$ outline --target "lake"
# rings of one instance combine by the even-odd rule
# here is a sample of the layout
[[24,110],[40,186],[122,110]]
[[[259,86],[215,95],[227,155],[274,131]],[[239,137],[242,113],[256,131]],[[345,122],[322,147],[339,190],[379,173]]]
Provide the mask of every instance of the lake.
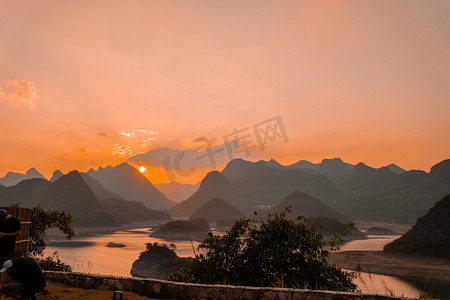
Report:
[[[70,242],[62,238],[56,239],[52,238],[52,245],[46,248],[45,255],[51,255],[54,251],[58,252],[60,259],[72,267],[75,272],[121,276],[130,276],[132,264],[146,248],[146,243],[158,242],[168,244],[174,243],[177,247],[176,251],[177,255],[183,257],[194,256],[192,245],[196,250],[199,242],[182,241],[168,241],[147,236],[151,233],[147,227],[135,229],[123,230],[108,234],[99,234],[83,236],[78,236]],[[383,294],[393,294],[397,296],[417,297],[433,289],[442,298],[450,298],[450,285],[434,281],[408,279],[376,274],[363,273],[354,281],[363,292]],[[350,241],[340,247],[342,251],[361,250],[381,250],[385,244],[400,236],[369,236],[370,239]],[[124,248],[110,248],[105,246],[110,242],[126,244]]]

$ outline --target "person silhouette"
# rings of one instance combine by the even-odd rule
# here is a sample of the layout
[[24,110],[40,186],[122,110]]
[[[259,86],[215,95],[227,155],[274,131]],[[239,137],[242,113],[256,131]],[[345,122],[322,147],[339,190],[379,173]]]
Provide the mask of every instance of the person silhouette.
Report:
[[12,254],[15,249],[15,245],[16,239],[21,233],[20,228],[20,221],[15,217],[10,214],[4,209],[0,209],[0,265],[3,265],[4,262],[10,259]]
[[46,280],[37,262],[32,257],[23,257],[20,252],[14,251],[11,258],[12,264],[6,271],[8,278],[6,283],[0,288],[0,293],[13,298],[18,299],[35,300],[36,298],[35,294],[44,290],[46,284]]

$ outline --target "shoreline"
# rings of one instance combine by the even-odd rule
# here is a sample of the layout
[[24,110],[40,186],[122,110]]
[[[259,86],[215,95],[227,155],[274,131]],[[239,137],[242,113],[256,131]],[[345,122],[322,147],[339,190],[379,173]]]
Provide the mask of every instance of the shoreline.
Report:
[[[71,227],[75,232],[74,238],[87,236],[98,235],[111,234],[118,231],[130,230],[142,228],[149,228],[162,223],[170,221],[169,220],[165,221],[139,221],[127,223],[123,223],[116,226],[88,227]],[[64,234],[60,232],[55,228],[50,228],[46,233],[49,238],[64,238]]]
[[383,252],[384,251],[342,251],[340,252],[334,252],[330,254],[329,263],[334,264],[342,268],[355,271],[359,264],[362,272],[384,275],[417,279],[417,278],[438,280],[446,283],[450,283],[450,260],[436,258],[417,255],[407,255]]

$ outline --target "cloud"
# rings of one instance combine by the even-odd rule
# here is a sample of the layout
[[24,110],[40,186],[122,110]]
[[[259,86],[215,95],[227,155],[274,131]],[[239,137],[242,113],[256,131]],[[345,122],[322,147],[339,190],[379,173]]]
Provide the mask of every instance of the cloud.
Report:
[[166,169],[171,169],[178,170],[196,168],[208,168],[215,169],[222,166],[234,158],[255,159],[259,158],[259,152],[252,148],[247,152],[243,151],[244,150],[241,145],[238,149],[234,143],[217,144],[215,139],[209,140],[205,138],[200,138],[195,140],[196,146],[192,149],[185,150],[173,149],[167,147],[163,147],[152,149],[146,152],[134,155],[128,158],[128,162],[136,164],[145,164],[157,167],[162,167]]
[[23,106],[28,108],[34,110],[36,106],[36,102],[39,98],[38,92],[34,83],[24,80],[10,80],[5,86],[13,90],[11,92],[3,91],[0,85],[0,98],[8,101],[11,105],[16,106]]
[[103,132],[99,132],[98,135],[102,137],[110,137],[115,135],[115,133],[111,131],[107,131]]

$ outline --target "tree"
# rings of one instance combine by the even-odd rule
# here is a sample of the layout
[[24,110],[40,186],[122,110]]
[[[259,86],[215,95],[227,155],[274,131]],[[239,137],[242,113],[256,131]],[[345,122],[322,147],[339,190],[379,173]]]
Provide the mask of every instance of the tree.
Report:
[[32,255],[37,256],[42,256],[45,248],[46,244],[43,238],[45,231],[50,228],[55,227],[65,234],[67,239],[71,239],[75,234],[74,230],[71,227],[71,223],[73,223],[73,219],[71,215],[64,212],[65,211],[51,210],[45,211],[38,205],[35,207],[33,207],[31,217],[30,239],[31,241],[29,250]]
[[199,254],[179,273],[170,275],[172,280],[212,284],[220,283],[225,284],[256,286],[270,286],[347,291],[352,291],[356,289],[356,285],[352,283],[354,273],[347,272],[334,265],[329,265],[327,261],[330,252],[339,249],[334,246],[342,240],[337,232],[334,239],[327,243],[321,234],[316,233],[317,225],[309,222],[303,216],[291,221],[286,218],[288,207],[284,213],[269,215],[267,219],[258,221],[247,219],[236,221],[230,230],[224,236],[210,235],[198,246],[207,250],[206,254]]

